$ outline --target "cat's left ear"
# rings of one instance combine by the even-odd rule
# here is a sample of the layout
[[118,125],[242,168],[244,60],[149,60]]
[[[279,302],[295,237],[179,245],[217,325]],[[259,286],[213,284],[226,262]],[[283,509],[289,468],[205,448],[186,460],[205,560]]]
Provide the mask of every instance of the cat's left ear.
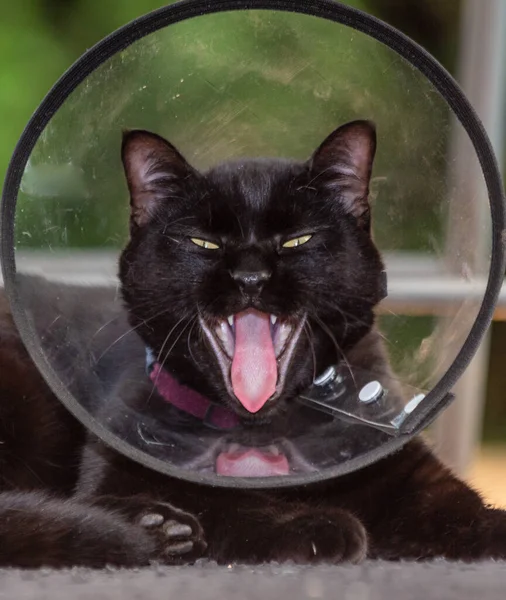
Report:
[[173,199],[184,196],[183,189],[189,177],[195,176],[196,172],[187,162],[174,146],[162,137],[150,132],[142,130],[124,131],[122,149],[122,159],[131,199],[131,225],[140,227],[150,222],[160,205]]
[[313,185],[323,187],[327,193],[335,198],[339,202],[346,212],[354,216],[361,227],[369,229],[370,223],[369,188],[374,157],[376,149],[376,136],[375,125],[369,121],[359,120],[343,125],[328,136],[316,151],[311,159],[310,164]]

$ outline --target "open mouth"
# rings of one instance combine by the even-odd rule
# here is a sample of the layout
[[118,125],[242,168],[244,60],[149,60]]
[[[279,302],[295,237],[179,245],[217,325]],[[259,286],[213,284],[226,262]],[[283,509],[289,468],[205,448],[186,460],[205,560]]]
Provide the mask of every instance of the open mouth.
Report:
[[269,444],[250,444],[254,440],[244,443],[218,438],[209,448],[190,461],[184,464],[184,468],[194,470],[201,473],[212,473],[224,477],[249,478],[286,476],[313,472],[317,469],[310,459],[304,456],[294,443],[284,438],[277,438]]
[[257,413],[269,400],[279,396],[284,386],[288,368],[305,321],[305,316],[296,321],[282,320],[274,316],[253,309],[249,309],[213,323],[206,323],[201,317],[200,324],[216,355],[229,393],[236,398],[249,413]]

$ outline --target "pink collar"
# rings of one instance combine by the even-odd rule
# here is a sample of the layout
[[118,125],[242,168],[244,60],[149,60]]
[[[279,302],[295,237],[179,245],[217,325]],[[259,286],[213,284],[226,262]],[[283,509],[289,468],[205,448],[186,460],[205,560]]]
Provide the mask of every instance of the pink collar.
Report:
[[226,407],[213,403],[208,399],[190,388],[179,383],[165,370],[154,359],[152,352],[148,349],[146,354],[147,358],[146,366],[148,374],[156,389],[163,399],[180,410],[200,419],[208,426],[219,429],[231,429],[235,427],[239,424],[239,418],[234,412]]

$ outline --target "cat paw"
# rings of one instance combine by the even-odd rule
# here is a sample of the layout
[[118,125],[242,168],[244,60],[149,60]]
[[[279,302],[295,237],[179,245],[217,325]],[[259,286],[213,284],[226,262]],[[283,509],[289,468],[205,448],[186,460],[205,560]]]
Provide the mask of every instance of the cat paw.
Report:
[[167,503],[155,502],[141,513],[138,518],[138,524],[157,540],[158,553],[157,560],[172,564],[191,562],[202,556],[207,547],[203,530],[197,518],[191,514],[176,508]]
[[290,560],[303,564],[322,562],[337,564],[342,562],[359,563],[366,557],[368,546],[366,531],[360,521],[348,513],[343,512],[336,517],[332,515],[305,515],[296,517],[285,525],[284,531],[280,532],[277,543],[273,547],[273,560],[283,561]]

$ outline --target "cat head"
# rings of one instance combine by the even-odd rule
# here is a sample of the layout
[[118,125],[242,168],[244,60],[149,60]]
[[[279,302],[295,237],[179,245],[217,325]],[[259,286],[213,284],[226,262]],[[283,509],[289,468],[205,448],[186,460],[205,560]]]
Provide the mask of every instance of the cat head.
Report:
[[160,363],[180,381],[216,402],[228,405],[244,419],[258,420],[282,409],[323,370],[346,359],[346,353],[371,330],[374,319],[373,309],[382,296],[383,265],[370,233],[369,185],[376,146],[375,126],[365,120],[345,124],[329,135],[306,162],[263,159],[228,162],[201,173],[191,166],[171,143],[151,132],[136,130],[124,134],[122,156],[131,199],[130,240],[120,259],[121,289],[131,322],[146,344],[158,355]]

